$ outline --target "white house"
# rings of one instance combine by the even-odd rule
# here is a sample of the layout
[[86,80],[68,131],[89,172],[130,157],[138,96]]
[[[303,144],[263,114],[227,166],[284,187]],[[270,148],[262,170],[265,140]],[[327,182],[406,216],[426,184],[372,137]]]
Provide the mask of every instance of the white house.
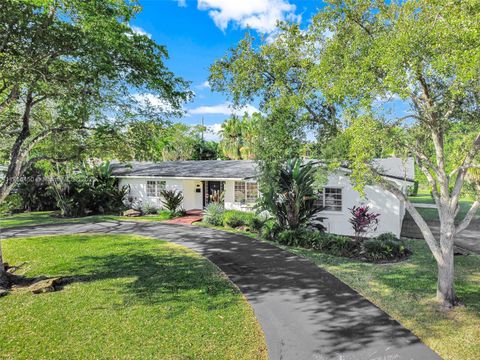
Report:
[[[187,210],[202,209],[209,203],[222,197],[226,209],[250,210],[259,196],[256,180],[256,166],[254,161],[244,160],[208,160],[204,161],[173,161],[156,163],[144,162],[134,162],[127,164],[112,164],[113,175],[119,178],[119,186],[129,185],[129,200],[152,205],[161,209],[162,205],[160,193],[162,189],[174,189],[182,192],[184,196],[183,207]],[[377,186],[368,186],[365,190],[365,199],[354,190],[348,176],[350,170],[342,168],[328,176],[328,180],[320,196],[320,202],[326,208],[320,215],[326,218],[324,222],[329,232],[345,235],[354,235],[348,220],[350,217],[349,208],[363,204],[369,205],[372,211],[380,214],[378,230],[373,235],[391,231],[399,237],[405,210],[404,204],[392,194]],[[381,174],[406,191],[408,185],[412,185],[414,176],[413,159],[402,160],[397,158],[377,159],[376,164]]]

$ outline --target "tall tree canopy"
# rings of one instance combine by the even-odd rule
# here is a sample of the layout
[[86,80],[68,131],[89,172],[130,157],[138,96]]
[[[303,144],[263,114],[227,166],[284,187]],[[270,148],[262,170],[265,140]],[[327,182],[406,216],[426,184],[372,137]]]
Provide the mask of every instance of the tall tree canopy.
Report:
[[181,104],[192,96],[184,81],[176,76],[165,67],[164,62],[168,55],[165,47],[157,44],[146,36],[136,33],[128,24],[140,9],[135,1],[112,0],[100,1],[66,0],[5,0],[0,3],[0,158],[9,164],[5,179],[0,187],[0,202],[4,200],[24,171],[32,164],[39,160],[49,158],[59,159],[80,154],[86,138],[95,131],[114,132],[131,121],[150,119],[162,122],[164,115],[181,113]]
[[[398,1],[364,0],[333,0],[313,18],[307,29],[300,30],[298,25],[281,24],[274,42],[261,44],[248,36],[224,57],[212,66],[210,79],[213,89],[229,93],[236,104],[260,98],[262,110],[268,119],[275,121],[279,113],[290,114],[281,119],[286,128],[294,128],[301,132],[311,127],[320,132],[317,147],[320,155],[350,161],[353,181],[361,192],[365,185],[374,183],[383,186],[405,202],[407,209],[421,230],[438,265],[437,299],[449,306],[455,305],[453,253],[454,238],[469,225],[480,205],[480,186],[476,170],[480,165],[480,26],[480,3],[475,0],[455,1],[433,0]],[[429,182],[439,213],[441,228],[440,237],[435,237],[430,228],[403,192],[379,175],[379,171],[372,166],[373,157],[393,153],[400,156],[414,155],[419,168]],[[379,111],[381,104],[395,98],[410,106],[409,112],[399,115]],[[475,201],[465,217],[456,222],[461,194],[465,189],[473,193]],[[278,134],[271,132],[271,150],[279,147]]]
[[235,105],[243,105],[259,98],[262,112],[269,113],[286,109],[295,113],[298,118],[302,120],[304,126],[309,127],[320,133],[324,139],[336,135],[338,125],[335,107],[326,101],[322,93],[318,91],[312,73],[320,53],[320,49],[312,39],[311,34],[302,31],[298,25],[281,24],[278,36],[274,42],[260,44],[251,36],[247,34],[239,44],[211,66],[209,81],[213,90],[223,92],[231,97]]
[[[317,16],[310,31],[320,40],[326,32],[332,35],[322,43],[322,54],[316,67],[317,86],[327,99],[356,114],[348,130],[351,137],[350,158],[353,170],[352,177],[360,188],[370,182],[378,183],[406,202],[406,207],[420,228],[438,264],[439,273],[437,295],[439,300],[450,306],[457,302],[454,290],[453,247],[455,236],[467,227],[480,205],[480,183],[475,184],[477,191],[474,202],[466,217],[456,224],[455,218],[459,210],[459,201],[467,174],[480,164],[480,26],[480,2],[471,0],[446,2],[439,0],[397,1],[391,2],[362,0],[358,1],[332,1],[331,6]],[[382,178],[370,164],[375,154],[375,148],[383,142],[400,154],[413,153],[420,168],[428,180],[439,212],[441,227],[440,237],[436,238],[425,221],[403,193]],[[410,105],[410,112],[401,116],[382,117],[374,112],[379,99],[397,97]]]

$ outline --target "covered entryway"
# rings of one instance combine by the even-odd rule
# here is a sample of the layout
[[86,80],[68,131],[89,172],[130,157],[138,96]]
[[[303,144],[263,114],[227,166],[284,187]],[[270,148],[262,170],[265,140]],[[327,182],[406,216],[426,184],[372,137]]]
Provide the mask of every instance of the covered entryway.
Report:
[[224,204],[224,200],[225,182],[223,181],[203,181],[203,194],[204,192],[203,207],[204,207],[213,202],[220,203]]

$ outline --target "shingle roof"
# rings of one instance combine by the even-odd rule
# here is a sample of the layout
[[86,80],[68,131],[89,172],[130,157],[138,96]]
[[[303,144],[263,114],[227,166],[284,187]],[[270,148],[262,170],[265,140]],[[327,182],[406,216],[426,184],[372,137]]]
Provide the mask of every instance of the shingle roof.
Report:
[[199,161],[170,161],[154,163],[152,162],[132,162],[123,164],[119,163],[111,163],[113,175],[119,177],[135,176],[144,177],[154,176],[155,177],[173,177],[227,179],[246,179],[256,177],[256,166],[254,161],[248,160],[201,160]]

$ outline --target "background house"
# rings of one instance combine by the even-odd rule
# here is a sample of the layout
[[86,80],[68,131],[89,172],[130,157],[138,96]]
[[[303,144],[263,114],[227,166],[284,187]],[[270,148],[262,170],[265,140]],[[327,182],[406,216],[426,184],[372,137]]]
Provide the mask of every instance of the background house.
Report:
[[[182,192],[184,196],[183,206],[186,210],[201,209],[213,201],[222,201],[226,209],[251,210],[259,195],[256,179],[256,165],[254,161],[246,160],[208,160],[204,161],[175,161],[155,163],[143,162],[134,162],[127,164],[112,164],[113,175],[119,178],[119,186],[129,185],[129,201],[145,204],[161,208],[162,204],[160,193],[162,189],[174,189]],[[373,235],[391,231],[399,238],[405,211],[404,203],[388,192],[377,186],[366,186],[364,198],[354,189],[349,178],[350,169],[341,168],[328,175],[328,181],[320,194],[319,205],[326,207],[321,216],[327,219],[323,222],[329,232],[345,235],[354,235],[348,220],[350,217],[349,208],[363,204],[369,205],[372,211],[380,214],[378,230]],[[413,184],[414,172],[413,159],[402,160],[397,158],[377,159],[375,165],[383,175],[404,191]]]

